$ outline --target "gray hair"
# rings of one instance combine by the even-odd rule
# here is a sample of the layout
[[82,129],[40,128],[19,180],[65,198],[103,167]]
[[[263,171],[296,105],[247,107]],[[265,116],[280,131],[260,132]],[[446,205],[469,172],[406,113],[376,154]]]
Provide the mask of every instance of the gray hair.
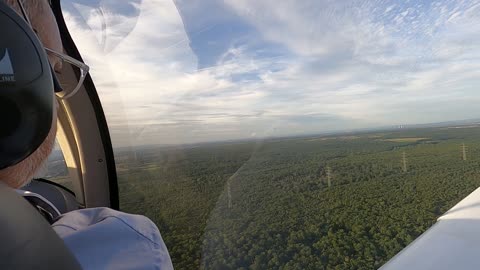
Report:
[[25,9],[26,14],[29,18],[31,21],[31,19],[35,13],[40,13],[44,12],[44,5],[40,4],[42,3],[40,2],[44,0],[3,0],[6,4],[10,6],[22,16],[23,16],[20,7],[18,3],[18,1],[20,1]]

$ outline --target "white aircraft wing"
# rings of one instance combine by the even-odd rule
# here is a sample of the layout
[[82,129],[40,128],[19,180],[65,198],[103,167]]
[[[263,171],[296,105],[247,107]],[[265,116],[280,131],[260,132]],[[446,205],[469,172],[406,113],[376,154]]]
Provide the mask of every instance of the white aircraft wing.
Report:
[[457,269],[480,269],[480,188],[478,188],[438,219],[434,225],[379,269],[385,270],[426,269],[446,270]]

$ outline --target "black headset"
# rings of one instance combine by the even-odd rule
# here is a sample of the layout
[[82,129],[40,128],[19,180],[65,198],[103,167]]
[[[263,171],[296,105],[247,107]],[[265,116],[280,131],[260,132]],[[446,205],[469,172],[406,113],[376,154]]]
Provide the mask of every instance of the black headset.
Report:
[[[23,160],[35,151],[47,137],[53,121],[54,83],[54,76],[45,51],[36,35],[24,19],[20,16],[2,0],[0,0],[0,169],[14,165]],[[0,182],[0,238],[3,242],[0,246],[0,269],[81,269],[80,264],[58,236],[44,219],[24,200],[10,188]]]
[[44,48],[36,35],[27,22],[2,0],[0,0],[0,132],[0,170],[18,163],[30,155],[43,143],[51,128],[53,119],[54,99],[54,76]]

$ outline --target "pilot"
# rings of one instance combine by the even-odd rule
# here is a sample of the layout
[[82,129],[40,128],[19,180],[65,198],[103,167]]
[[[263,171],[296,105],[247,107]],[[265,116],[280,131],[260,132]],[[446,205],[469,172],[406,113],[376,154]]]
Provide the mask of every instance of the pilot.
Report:
[[[173,269],[172,263],[166,247],[157,228],[153,222],[144,216],[127,214],[107,208],[92,208],[67,212],[51,226],[63,240],[79,262],[83,269]],[[5,2],[21,16],[26,15],[43,46],[59,52],[63,51],[59,30],[55,18],[47,0],[0,0]],[[0,170],[0,179],[10,187],[17,189],[27,184],[41,165],[46,161],[52,149],[56,133],[56,111],[57,101],[53,100],[53,120],[50,125],[48,135],[36,150],[23,160],[13,165]],[[61,68],[61,61],[49,55],[49,62],[54,70]]]

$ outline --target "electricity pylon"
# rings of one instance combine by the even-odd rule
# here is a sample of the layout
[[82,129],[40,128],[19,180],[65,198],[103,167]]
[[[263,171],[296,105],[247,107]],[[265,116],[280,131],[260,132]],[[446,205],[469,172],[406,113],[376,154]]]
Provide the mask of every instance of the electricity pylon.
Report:
[[331,177],[332,179],[331,167],[327,165],[326,169],[327,181],[328,187],[331,187]]
[[467,159],[467,148],[464,142],[462,145],[462,152],[463,160],[466,161]]
[[402,166],[403,172],[407,172],[407,160],[405,151],[403,151],[402,156]]

